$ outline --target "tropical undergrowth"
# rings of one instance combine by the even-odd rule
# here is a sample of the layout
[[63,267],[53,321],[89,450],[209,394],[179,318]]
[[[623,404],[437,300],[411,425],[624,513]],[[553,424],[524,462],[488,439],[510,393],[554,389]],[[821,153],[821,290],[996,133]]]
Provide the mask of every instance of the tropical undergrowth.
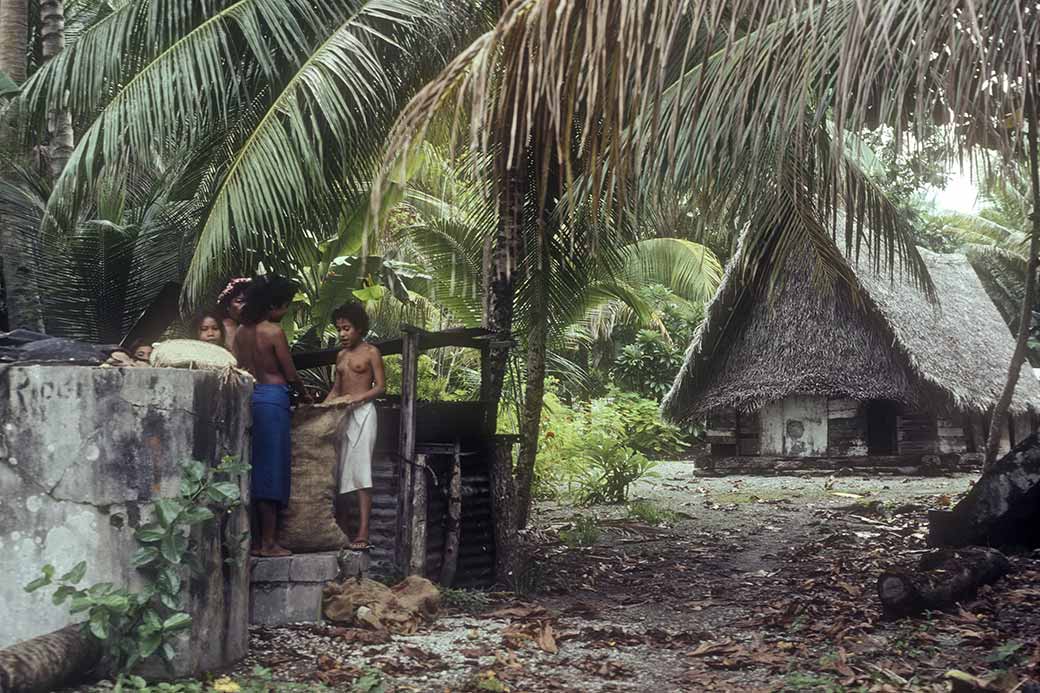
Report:
[[550,382],[545,399],[540,434],[541,438],[535,468],[534,496],[545,499],[558,498],[583,504],[626,503],[633,483],[654,475],[655,460],[676,455],[688,446],[681,429],[661,420],[657,404],[635,393],[612,389],[604,396],[586,402],[564,403],[556,393],[555,383]]
[[[218,467],[212,468],[192,459],[183,463],[179,496],[159,499],[152,508],[153,520],[136,528],[133,535],[139,547],[131,558],[131,563],[143,577],[141,588],[120,587],[110,582],[100,582],[87,587],[79,586],[88,571],[88,561],[82,561],[58,577],[54,565],[43,565],[41,576],[24,587],[27,592],[54,586],[52,601],[55,605],[67,604],[70,614],[85,617],[83,628],[86,635],[100,643],[107,665],[122,680],[136,665],[153,656],[159,656],[169,667],[176,656],[175,639],[191,627],[192,617],[182,610],[182,594],[190,577],[203,575],[205,571],[193,529],[216,521],[218,515],[230,513],[241,504],[240,481],[248,466],[226,456]],[[238,563],[244,555],[244,539],[249,535],[230,522],[224,525],[225,562]]]

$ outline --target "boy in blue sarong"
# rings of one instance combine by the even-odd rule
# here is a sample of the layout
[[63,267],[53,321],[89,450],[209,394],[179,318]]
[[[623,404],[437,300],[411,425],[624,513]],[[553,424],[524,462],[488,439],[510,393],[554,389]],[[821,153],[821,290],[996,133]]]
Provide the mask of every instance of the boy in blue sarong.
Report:
[[287,312],[296,290],[294,283],[282,277],[272,276],[253,279],[247,292],[245,306],[241,312],[242,322],[235,335],[234,349],[240,366],[250,372],[256,379],[252,402],[252,482],[251,491],[260,530],[260,543],[252,549],[255,556],[284,556],[292,553],[277,544],[277,518],[279,506],[284,506],[289,500],[291,455],[290,434],[290,385],[299,390],[303,401],[310,401],[292,361],[286,337],[278,323]]

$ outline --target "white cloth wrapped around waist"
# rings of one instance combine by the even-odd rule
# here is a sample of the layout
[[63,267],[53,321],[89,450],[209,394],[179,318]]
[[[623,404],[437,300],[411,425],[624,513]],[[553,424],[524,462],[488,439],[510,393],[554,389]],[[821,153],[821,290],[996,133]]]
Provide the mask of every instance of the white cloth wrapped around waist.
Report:
[[362,489],[372,488],[372,460],[376,441],[377,427],[377,415],[374,403],[367,402],[347,410],[340,428],[340,438],[338,448],[338,467],[336,475],[338,482],[338,493],[343,494]]

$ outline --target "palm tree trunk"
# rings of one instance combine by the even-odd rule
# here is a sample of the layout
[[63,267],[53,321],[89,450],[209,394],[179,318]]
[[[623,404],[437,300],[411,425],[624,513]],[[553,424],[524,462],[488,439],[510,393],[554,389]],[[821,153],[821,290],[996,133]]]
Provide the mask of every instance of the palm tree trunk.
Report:
[[[71,117],[64,103],[54,104],[48,115],[48,171],[51,177],[57,177],[65,167],[73,151],[74,139]],[[60,52],[65,47],[65,30],[64,9],[62,0],[40,0],[41,36],[41,54],[44,62],[48,61]]]
[[529,283],[531,287],[532,302],[530,309],[525,396],[523,410],[520,419],[520,446],[517,463],[517,519],[519,529],[527,525],[532,499],[532,491],[539,440],[541,418],[544,400],[548,327],[548,283],[550,278],[549,253],[549,240],[546,236],[546,226],[543,213],[538,223],[538,258],[530,270]]
[[[523,221],[523,211],[526,180],[520,167],[505,167],[500,177],[498,231],[491,246],[486,249],[485,270],[487,277],[485,292],[484,327],[506,338],[512,328],[516,268]],[[516,495],[512,455],[494,454],[490,470],[492,503],[494,521],[496,582],[506,588],[513,585],[519,563],[516,512]],[[488,428],[494,433],[509,357],[509,342],[503,338],[492,343],[485,359],[482,398],[488,408]]]
[[27,67],[26,58],[28,35],[28,5],[27,0],[4,0],[0,10],[0,70],[17,83],[21,84],[25,80]]
[[[42,314],[31,249],[18,230],[7,218],[0,216],[0,257],[2,261],[9,325],[10,329],[22,328],[43,331]],[[28,11],[27,0],[4,0],[0,10],[0,71],[19,84],[26,79],[26,59],[28,35]]]
[[984,468],[989,470],[995,462],[998,454],[1001,429],[1006,421],[1015,388],[1027,353],[1033,307],[1036,302],[1038,258],[1040,251],[1040,173],[1038,169],[1038,148],[1037,133],[1038,121],[1035,98],[1036,83],[1026,85],[1026,115],[1028,122],[1029,161],[1033,207],[1031,215],[1032,226],[1022,309],[1015,350],[1010,364],[1005,388],[992,414],[987,441]]

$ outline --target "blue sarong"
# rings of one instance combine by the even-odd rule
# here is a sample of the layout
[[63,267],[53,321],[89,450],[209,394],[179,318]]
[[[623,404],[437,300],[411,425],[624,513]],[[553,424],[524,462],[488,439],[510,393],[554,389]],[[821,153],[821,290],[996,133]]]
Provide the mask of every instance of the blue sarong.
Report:
[[252,399],[252,472],[251,493],[254,500],[275,501],[283,505],[287,504],[290,493],[291,446],[290,439],[290,408],[289,389],[286,385],[270,384],[259,384],[254,387]]

